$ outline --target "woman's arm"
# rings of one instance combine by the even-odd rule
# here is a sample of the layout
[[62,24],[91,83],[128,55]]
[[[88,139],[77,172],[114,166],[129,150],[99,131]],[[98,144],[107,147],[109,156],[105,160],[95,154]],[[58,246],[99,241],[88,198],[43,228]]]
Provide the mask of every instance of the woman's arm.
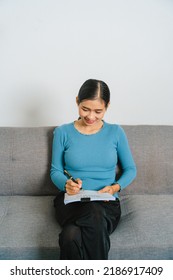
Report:
[[57,126],[54,131],[52,149],[52,160],[51,165],[50,176],[52,181],[56,186],[58,188],[62,191],[65,191],[65,186],[67,179],[67,178],[64,174],[64,141],[63,132],[60,127],[59,129]]
[[136,176],[137,172],[135,163],[129,146],[127,137],[122,127],[119,127],[119,134],[118,141],[117,154],[119,162],[120,162],[122,173],[121,177],[114,183],[117,184],[121,187],[121,190],[128,186],[134,179]]
[[119,129],[118,134],[117,153],[118,161],[120,162],[122,173],[121,177],[116,181],[115,181],[113,185],[109,186],[105,186],[104,188],[99,191],[102,193],[107,192],[113,195],[114,193],[118,192],[126,187],[133,181],[136,176],[136,174],[137,172],[135,163],[133,159],[131,151],[129,146],[127,137],[124,131],[120,126]]

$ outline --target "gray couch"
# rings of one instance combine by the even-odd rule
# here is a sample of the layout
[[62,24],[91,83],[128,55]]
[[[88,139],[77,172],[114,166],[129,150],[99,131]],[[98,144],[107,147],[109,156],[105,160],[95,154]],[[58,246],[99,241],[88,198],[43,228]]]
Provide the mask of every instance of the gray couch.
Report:
[[[58,191],[51,181],[49,176],[51,157],[51,152],[53,127],[44,127],[40,128],[0,128],[0,259],[59,259],[59,254],[58,237],[60,228],[55,219],[53,203],[53,200]],[[122,212],[122,218],[116,230],[111,236],[111,248],[109,256],[110,259],[173,259],[173,126],[124,126],[137,165],[138,173],[137,177],[133,184],[120,193]]]

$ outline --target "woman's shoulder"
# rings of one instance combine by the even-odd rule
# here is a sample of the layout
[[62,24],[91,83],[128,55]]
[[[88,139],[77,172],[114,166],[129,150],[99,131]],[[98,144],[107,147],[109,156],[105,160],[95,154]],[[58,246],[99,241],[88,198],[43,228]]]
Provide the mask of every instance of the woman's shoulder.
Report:
[[116,123],[109,123],[105,122],[105,126],[110,130],[117,133],[117,132],[122,133],[120,132],[124,131],[121,125]]
[[60,125],[55,127],[54,132],[55,134],[57,132],[62,133],[66,133],[73,127],[73,123],[71,122],[72,123],[68,123]]
[[111,137],[112,135],[112,138],[117,140],[118,141],[122,141],[120,140],[125,139],[127,138],[126,133],[123,127],[119,124],[114,123],[110,124],[112,123],[107,123],[106,125],[108,128],[108,132]]

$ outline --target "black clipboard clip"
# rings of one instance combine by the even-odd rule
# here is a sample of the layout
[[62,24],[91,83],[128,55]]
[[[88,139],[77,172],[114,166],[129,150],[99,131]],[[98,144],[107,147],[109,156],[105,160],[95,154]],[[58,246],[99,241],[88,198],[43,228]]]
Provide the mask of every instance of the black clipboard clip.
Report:
[[90,197],[82,197],[81,200],[81,202],[89,202],[91,200]]

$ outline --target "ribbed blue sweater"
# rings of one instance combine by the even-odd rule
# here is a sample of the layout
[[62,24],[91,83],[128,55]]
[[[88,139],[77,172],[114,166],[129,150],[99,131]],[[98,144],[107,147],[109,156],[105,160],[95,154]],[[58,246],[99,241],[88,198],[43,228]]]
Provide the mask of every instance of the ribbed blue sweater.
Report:
[[[136,176],[136,167],[131,152],[126,135],[121,126],[104,122],[102,129],[94,134],[82,134],[75,128],[74,123],[65,124],[54,129],[54,133],[52,151],[52,159],[50,176],[53,182],[60,190],[64,191],[64,189],[67,178],[64,174],[64,168],[75,178],[80,178],[82,181],[82,188],[88,190],[99,190],[103,187],[117,183],[121,186],[121,190],[130,184]],[[122,175],[116,182],[116,167],[119,160],[122,170]],[[118,193],[114,195],[118,198]]]

